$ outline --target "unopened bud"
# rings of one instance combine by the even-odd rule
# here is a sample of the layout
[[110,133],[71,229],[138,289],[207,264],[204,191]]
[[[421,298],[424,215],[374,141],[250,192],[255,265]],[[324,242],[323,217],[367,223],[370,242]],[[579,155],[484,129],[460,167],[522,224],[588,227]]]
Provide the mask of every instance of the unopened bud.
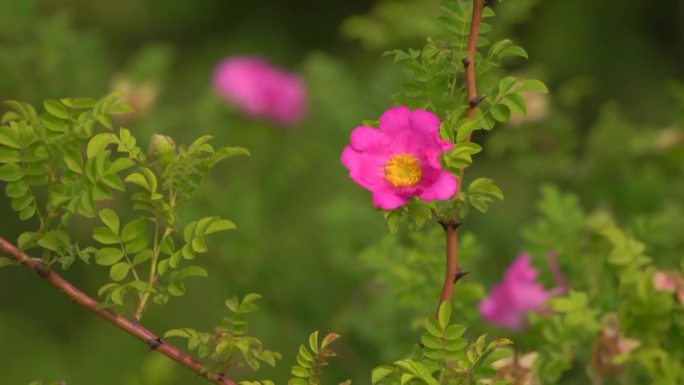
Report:
[[162,165],[166,165],[172,161],[175,155],[176,151],[176,145],[172,138],[168,136],[157,134],[153,134],[149,145],[148,154],[160,164]]

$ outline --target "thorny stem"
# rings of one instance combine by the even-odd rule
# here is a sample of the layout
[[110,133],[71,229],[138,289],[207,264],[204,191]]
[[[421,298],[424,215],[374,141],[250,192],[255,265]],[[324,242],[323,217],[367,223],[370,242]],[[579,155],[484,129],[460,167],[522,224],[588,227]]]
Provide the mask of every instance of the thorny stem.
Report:
[[[465,71],[466,71],[467,102],[469,106],[467,112],[467,118],[474,118],[476,114],[477,104],[478,99],[476,85],[475,61],[478,37],[482,12],[484,5],[484,0],[473,0],[473,9],[467,46],[468,54]],[[458,250],[457,223],[448,223],[443,225],[445,229],[446,241],[446,269],[445,278],[440,298],[439,305],[452,299],[458,263]],[[459,197],[463,185],[464,173],[464,169],[461,169],[459,181],[454,197]],[[466,141],[471,141],[471,135],[467,135]]]
[[219,373],[206,371],[204,365],[185,352],[168,343],[136,321],[130,320],[110,310],[100,308],[98,302],[77,288],[53,271],[45,268],[42,262],[31,257],[0,236],[0,249],[28,269],[49,283],[71,299],[75,303],[98,315],[117,327],[146,343],[150,349],[158,351],[180,364],[217,385],[236,385],[235,381],[231,378]]

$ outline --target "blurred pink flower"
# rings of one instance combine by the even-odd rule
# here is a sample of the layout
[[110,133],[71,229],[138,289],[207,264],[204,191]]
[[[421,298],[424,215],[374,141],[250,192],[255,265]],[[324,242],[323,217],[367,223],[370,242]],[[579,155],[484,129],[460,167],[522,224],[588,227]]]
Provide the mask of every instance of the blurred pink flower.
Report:
[[[567,291],[567,287],[564,283],[559,287],[547,291],[536,279],[539,271],[531,266],[531,257],[526,254],[520,254],[506,270],[503,281],[495,285],[486,299],[480,303],[479,308],[481,315],[486,321],[506,329],[522,329],[525,325],[527,312],[539,312],[544,310],[542,305],[551,297]],[[559,272],[554,272],[558,284],[558,276]]]
[[280,125],[293,125],[302,119],[305,113],[307,104],[307,90],[304,80],[298,75],[289,73],[282,69],[272,65],[262,58],[235,56],[226,59],[219,63],[213,74],[213,87],[219,95],[238,107],[247,115],[253,118],[264,118]]
[[379,129],[364,126],[356,127],[351,134],[351,144],[344,149],[340,160],[348,170],[352,180],[373,193],[373,203],[376,207],[387,210],[395,209],[407,203],[410,198],[416,196],[426,201],[450,199],[456,191],[458,182],[453,174],[442,169],[440,155],[453,147],[451,143],[440,138],[439,133],[440,121],[435,115],[427,111],[418,109],[412,111],[402,105],[388,110],[379,118]]
[[684,274],[679,274],[674,272],[656,271],[652,277],[652,281],[655,288],[659,291],[671,293],[676,293],[676,296],[679,302],[684,305]]

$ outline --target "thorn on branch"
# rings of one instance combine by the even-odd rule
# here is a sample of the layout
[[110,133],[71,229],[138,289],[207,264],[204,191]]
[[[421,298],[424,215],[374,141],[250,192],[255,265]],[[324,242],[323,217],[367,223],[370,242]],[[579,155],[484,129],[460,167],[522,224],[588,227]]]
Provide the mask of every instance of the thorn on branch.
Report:
[[156,338],[151,339],[148,341],[147,342],[148,347],[152,350],[156,350],[161,344],[162,342],[160,337],[156,337]]
[[462,61],[463,66],[466,68],[470,65],[470,60],[467,58],[463,58]]
[[454,278],[454,283],[456,283],[462,278],[471,273],[469,272],[471,271],[462,271],[460,267],[458,267]]
[[445,231],[449,228],[453,230],[457,229],[460,225],[460,223],[459,223],[452,219],[452,220],[448,222],[442,221],[437,222],[442,226],[442,227]]
[[34,269],[39,276],[43,278],[47,278],[50,274],[50,270],[43,267],[43,263],[41,262],[36,262]]
[[474,108],[476,107],[484,100],[485,96],[476,96],[469,101],[469,104],[470,108]]

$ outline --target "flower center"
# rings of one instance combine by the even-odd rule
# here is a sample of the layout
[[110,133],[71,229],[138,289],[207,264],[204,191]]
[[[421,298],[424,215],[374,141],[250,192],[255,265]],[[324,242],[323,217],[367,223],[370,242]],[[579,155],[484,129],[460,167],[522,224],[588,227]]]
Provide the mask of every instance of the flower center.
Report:
[[416,185],[420,180],[422,176],[422,171],[420,165],[419,159],[413,155],[406,153],[401,153],[391,157],[385,165],[385,178],[390,184],[396,188],[403,187],[410,187]]

